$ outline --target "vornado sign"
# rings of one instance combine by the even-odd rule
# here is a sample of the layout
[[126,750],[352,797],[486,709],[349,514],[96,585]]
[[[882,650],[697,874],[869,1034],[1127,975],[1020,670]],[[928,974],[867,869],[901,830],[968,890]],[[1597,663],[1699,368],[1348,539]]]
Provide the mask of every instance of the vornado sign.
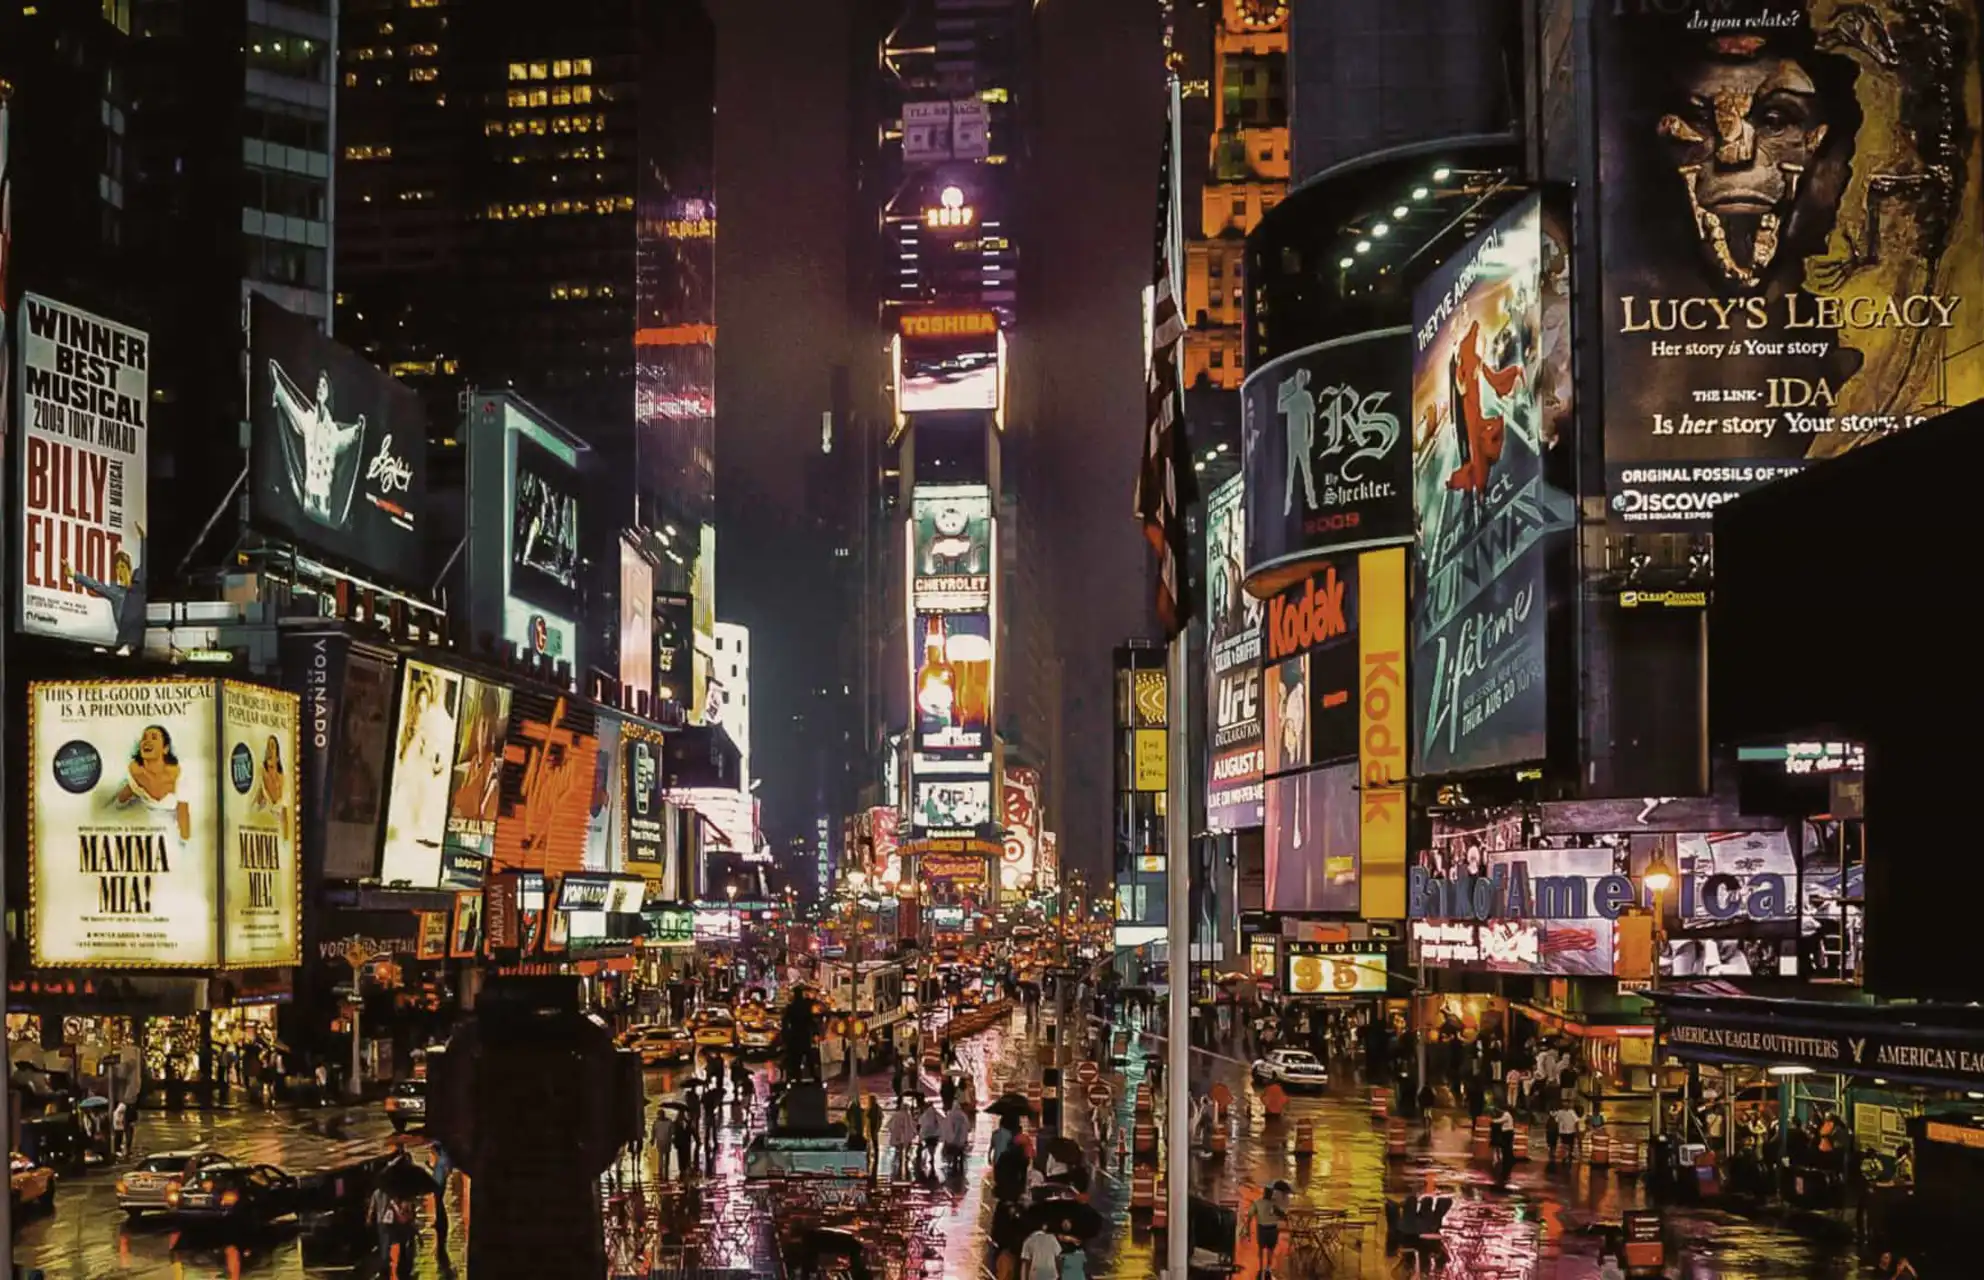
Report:
[[[1650,902],[1650,895],[1642,896],[1632,877],[1624,874],[1529,876],[1527,863],[1518,859],[1494,867],[1489,875],[1442,878],[1423,867],[1411,867],[1407,878],[1407,913],[1410,918],[1495,920],[1510,919],[1575,920],[1596,918],[1610,920]],[[1796,915],[1796,897],[1782,874],[1768,872],[1751,875],[1717,874],[1702,877],[1686,874],[1677,876],[1677,904],[1681,918],[1771,920]]]

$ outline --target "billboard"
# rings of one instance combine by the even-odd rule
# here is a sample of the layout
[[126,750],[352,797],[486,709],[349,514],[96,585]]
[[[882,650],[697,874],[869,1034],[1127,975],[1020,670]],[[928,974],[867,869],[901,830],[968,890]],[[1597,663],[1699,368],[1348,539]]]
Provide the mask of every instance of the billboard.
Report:
[[1207,657],[1208,689],[1207,819],[1210,829],[1228,831],[1260,826],[1264,820],[1264,712],[1260,663],[1263,605],[1242,589],[1246,568],[1244,476],[1235,475],[1211,491],[1206,500]]
[[146,333],[34,293],[26,293],[14,331],[21,402],[18,445],[21,574],[18,618],[22,631],[97,645],[141,648],[145,625],[149,380],[149,338]]
[[622,761],[621,740],[622,717],[602,712],[598,717],[594,749],[593,781],[588,803],[586,838],[582,865],[589,872],[615,871],[624,866],[625,795],[620,770]]
[[303,817],[301,843],[317,860],[320,873],[325,879],[346,880],[372,878],[379,862],[381,805],[385,792],[385,764],[393,719],[395,666],[392,656],[358,646],[340,632],[291,632],[281,636],[281,663],[289,689],[300,697],[302,759],[298,789]]
[[1407,744],[1409,740],[1406,683],[1406,557],[1403,547],[1363,552],[1359,558],[1357,742],[1359,773],[1361,915],[1367,919],[1395,919],[1404,917],[1407,852]]
[[929,830],[949,830],[972,829],[993,823],[992,783],[985,779],[918,779],[913,785],[913,825]]
[[29,684],[28,793],[30,955],[35,966],[112,968],[211,967],[219,964],[217,857],[216,685],[212,681],[163,679]]
[[712,677],[716,655],[715,584],[716,530],[713,524],[704,524],[698,531],[698,546],[692,578],[692,701],[690,707],[690,721],[696,724],[716,723],[720,718],[720,705],[712,695],[714,684]]
[[584,871],[590,812],[597,761],[598,716],[590,704],[529,688],[513,692],[509,735],[504,750],[493,867],[560,874]]
[[619,680],[623,689],[652,694],[655,687],[654,566],[640,549],[624,536],[619,541],[620,560],[618,645],[619,649]]
[[690,595],[658,591],[654,597],[653,642],[654,695],[658,702],[688,706],[694,670],[694,622],[693,603]]
[[1357,556],[1345,555],[1316,565],[1294,585],[1267,600],[1263,626],[1266,771],[1269,776],[1355,756],[1358,752],[1360,653],[1357,641],[1359,594]]
[[440,887],[462,889],[482,887],[492,855],[500,787],[502,756],[509,729],[511,689],[466,675],[461,680],[455,741],[449,783],[449,796],[441,869]]
[[1265,878],[1265,910],[1281,912],[1357,912],[1359,905],[1357,767],[1354,761],[1301,773],[1269,778],[1266,784]]
[[1251,372],[1242,387],[1242,436],[1247,570],[1258,580],[1256,590],[1272,589],[1313,553],[1408,541],[1412,537],[1411,442],[1403,426],[1412,374],[1412,337],[1406,328],[1389,328],[1337,339],[1289,353]]
[[477,630],[554,664],[562,659],[580,670],[580,621],[584,617],[583,468],[588,446],[537,410],[507,394],[482,393],[472,400],[466,423],[469,480],[467,557],[471,612]]
[[1000,407],[1003,355],[997,333],[989,337],[976,336],[933,339],[902,337],[898,346],[895,395],[898,415],[963,411],[993,412]]
[[1282,942],[1282,991],[1287,997],[1385,995],[1388,989],[1388,950],[1384,943],[1362,942],[1322,942],[1287,939]]
[[1036,877],[1041,834],[1040,773],[1031,767],[1012,766],[1005,769],[1002,789],[1003,851],[1001,867],[1001,887],[1009,894],[1015,894]]
[[1637,967],[1620,963],[1621,916],[1631,917],[1640,900],[1640,880],[1626,874],[1631,864],[1625,851],[1613,848],[1487,848],[1470,840],[1464,858],[1424,859],[1412,872],[1408,914],[1414,919],[1410,935],[1421,960],[1428,965],[1527,974],[1608,976]]
[[225,761],[220,808],[221,875],[219,895],[222,961],[230,967],[296,966],[302,962],[300,923],[302,892],[299,859],[299,699],[296,694],[233,681],[222,682],[219,758]]
[[1415,349],[1412,389],[1414,498],[1418,528],[1412,671],[1414,773],[1439,774],[1495,768],[1540,759],[1546,752],[1546,568],[1550,552],[1574,520],[1573,501],[1545,478],[1546,456],[1561,439],[1568,409],[1567,340],[1555,327],[1569,297],[1561,268],[1567,243],[1546,230],[1545,201],[1531,194],[1448,258],[1414,291]]
[[1984,135],[1977,130],[1979,23],[1975,4],[1847,4],[1829,0],[1726,0],[1716,3],[1604,6],[1593,17],[1597,92],[1607,495],[1611,521],[1620,531],[1709,530],[1713,508],[1737,493],[1984,395],[1984,311],[1969,294],[1984,273]]
[[463,675],[409,659],[404,667],[392,740],[391,769],[387,795],[385,831],[378,876],[382,884],[432,890],[441,883],[442,855],[449,819],[458,719],[462,711]]
[[349,350],[323,336],[313,320],[293,314],[258,294],[250,303],[251,514],[259,525],[351,567],[396,581],[421,582],[427,436],[426,414],[417,395]]
[[983,611],[990,608],[994,562],[994,512],[990,489],[981,485],[919,486],[912,497],[912,551],[911,586],[912,608],[926,613]]
[[990,751],[992,734],[992,641],[990,616],[984,613],[920,614],[917,619],[915,698],[916,727],[915,750],[935,756],[980,755]]

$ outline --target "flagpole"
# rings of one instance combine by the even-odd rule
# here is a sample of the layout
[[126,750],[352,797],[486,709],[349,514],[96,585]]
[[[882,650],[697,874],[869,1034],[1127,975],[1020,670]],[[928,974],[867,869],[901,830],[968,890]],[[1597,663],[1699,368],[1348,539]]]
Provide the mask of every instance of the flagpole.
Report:
[[[1167,1264],[1172,1280],[1189,1280],[1190,1121],[1190,981],[1192,971],[1190,937],[1190,760],[1187,718],[1188,628],[1181,627],[1169,643],[1167,658],[1167,941],[1169,976],[1167,1063],[1166,1077]],[[1174,290],[1182,287],[1183,274],[1181,158],[1181,84],[1176,72],[1168,76],[1169,153],[1167,247]],[[1190,591],[1183,563],[1178,566],[1178,590]],[[1176,360],[1183,343],[1175,343],[1170,358]],[[1177,430],[1187,430],[1181,408]],[[1186,513],[1180,509],[1175,517],[1183,522]]]

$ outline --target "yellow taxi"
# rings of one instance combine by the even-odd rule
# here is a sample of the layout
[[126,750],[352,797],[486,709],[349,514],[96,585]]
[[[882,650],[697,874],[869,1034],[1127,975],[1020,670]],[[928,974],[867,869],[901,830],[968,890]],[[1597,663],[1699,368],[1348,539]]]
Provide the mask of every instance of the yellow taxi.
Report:
[[727,1008],[712,1006],[698,1011],[689,1017],[687,1024],[696,1046],[704,1048],[730,1048],[736,1044],[736,1020]]
[[630,1030],[621,1040],[622,1047],[635,1051],[645,1066],[664,1065],[686,1061],[693,1055],[694,1041],[690,1033],[683,1028],[654,1025],[647,1025]]

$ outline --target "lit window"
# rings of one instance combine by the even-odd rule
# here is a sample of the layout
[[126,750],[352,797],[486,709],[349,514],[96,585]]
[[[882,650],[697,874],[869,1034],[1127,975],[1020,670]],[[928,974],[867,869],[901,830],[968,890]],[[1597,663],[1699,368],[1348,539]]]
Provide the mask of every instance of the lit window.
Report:
[[522,81],[528,79],[528,70],[525,64],[519,63],[508,64],[507,73],[508,79],[512,81]]
[[534,118],[528,121],[528,132],[533,136],[544,136],[547,132],[547,121],[542,118]]
[[359,78],[357,72],[346,72],[343,78],[343,82],[345,87],[349,88],[357,86]]
[[560,86],[550,90],[550,104],[555,105],[566,106],[572,103],[572,95],[570,89],[564,86]]
[[562,79],[571,77],[572,71],[572,63],[568,60],[558,60],[553,63],[551,73],[554,78]]
[[512,108],[523,108],[528,106],[528,95],[526,90],[512,89],[506,93],[506,105]]
[[548,71],[547,64],[533,61],[530,65],[530,79],[535,80],[543,80],[547,78]]
[[591,76],[593,72],[593,64],[591,58],[580,58],[573,61],[574,75],[582,77]]
[[1008,91],[1004,88],[996,87],[981,91],[980,96],[981,100],[987,103],[1005,103],[1009,101]]
[[571,132],[572,121],[569,116],[552,117],[551,124],[552,131],[561,134]]
[[438,7],[441,0],[407,0],[408,7],[417,9]]
[[616,208],[620,211],[624,212],[631,211],[634,207],[634,198],[630,195],[622,195],[616,198]]
[[590,85],[578,85],[571,88],[571,101],[575,104],[584,105],[593,101],[593,91]]
[[543,107],[548,105],[549,98],[548,91],[544,89],[534,89],[529,92],[529,105],[533,107]]
[[408,76],[410,81],[418,83],[426,83],[435,81],[438,76],[438,70],[432,66],[409,67]]
[[487,120],[485,124],[485,136],[501,136],[505,130],[504,122],[496,120]]
[[438,56],[439,52],[438,44],[430,43],[417,43],[407,47],[408,56],[419,57],[433,57]]
[[378,34],[382,36],[391,36],[395,31],[394,24],[390,21],[381,21],[378,25]]

